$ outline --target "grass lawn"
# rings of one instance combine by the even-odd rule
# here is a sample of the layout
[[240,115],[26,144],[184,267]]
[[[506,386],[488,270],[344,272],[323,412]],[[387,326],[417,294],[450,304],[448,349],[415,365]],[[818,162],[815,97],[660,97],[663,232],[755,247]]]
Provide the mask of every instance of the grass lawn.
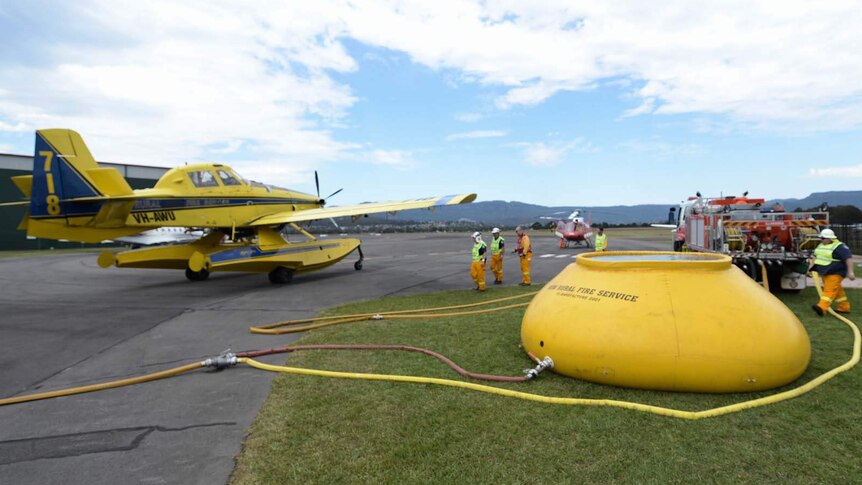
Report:
[[[314,482],[532,482],[661,482],[848,483],[862,481],[862,412],[858,400],[862,386],[862,372],[856,367],[798,399],[696,422],[616,408],[550,405],[453,388],[421,384],[349,380],[281,374],[274,380],[272,393],[250,431],[231,481],[235,484],[256,484]],[[472,372],[520,376],[522,369],[533,366],[519,346],[522,308],[493,313],[453,318],[364,322],[328,327],[308,332],[299,343],[364,343],[413,345],[439,351]],[[703,410],[773,393],[706,395],[630,390],[598,385],[546,373],[533,383],[491,385],[547,395],[627,400],[687,410]],[[441,363],[424,355],[390,351],[305,351],[291,355],[288,365],[321,369],[426,376],[463,380]],[[784,302],[799,316],[810,334],[813,349],[811,365],[799,382],[806,381],[849,360],[852,348],[852,331],[833,318],[817,318],[808,306],[817,299],[814,289],[795,295],[781,295]],[[391,298],[339,307],[329,313],[351,313],[449,305],[478,301],[489,296],[465,292],[446,292],[420,296]],[[526,292],[517,286],[493,290],[494,298]],[[849,291],[854,308],[862,309],[862,291]]]

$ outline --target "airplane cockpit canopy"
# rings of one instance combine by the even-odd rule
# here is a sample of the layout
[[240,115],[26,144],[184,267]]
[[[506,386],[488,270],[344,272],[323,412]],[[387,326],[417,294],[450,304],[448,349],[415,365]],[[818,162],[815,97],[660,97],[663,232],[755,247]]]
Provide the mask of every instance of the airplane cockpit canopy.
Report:
[[210,171],[206,170],[199,170],[197,171],[191,171],[187,172],[188,175],[192,182],[194,186],[199,188],[214,187],[218,187],[218,183],[213,175]]
[[218,169],[217,173],[222,182],[223,185],[228,186],[235,186],[242,185],[241,181],[240,183],[241,178],[237,175],[228,170],[224,169]]
[[227,167],[219,167],[212,170],[190,170],[186,172],[193,185],[198,188],[219,187],[219,180],[222,186],[228,187],[233,186],[241,186],[246,184],[245,180],[240,176]]

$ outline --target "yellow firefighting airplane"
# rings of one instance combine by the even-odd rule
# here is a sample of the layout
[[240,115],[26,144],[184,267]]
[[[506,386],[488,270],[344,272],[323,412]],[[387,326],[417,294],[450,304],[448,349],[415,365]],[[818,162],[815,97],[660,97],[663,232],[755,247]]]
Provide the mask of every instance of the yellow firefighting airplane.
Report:
[[[69,240],[94,243],[123,237],[166,226],[178,226],[206,230],[201,238],[189,243],[150,247],[116,253],[104,251],[97,260],[102,267],[184,269],[189,280],[204,280],[214,271],[267,272],[272,283],[288,283],[295,273],[314,271],[334,264],[358,249],[360,259],[353,266],[358,270],[362,268],[362,253],[359,239],[338,239],[319,241],[296,223],[322,219],[349,216],[356,218],[369,214],[469,203],[476,199],[476,194],[469,194],[326,208],[321,197],[244,180],[228,166],[217,164],[197,164],[171,169],[151,189],[133,190],[117,169],[99,167],[79,134],[69,129],[48,129],[36,131],[33,175],[12,177],[13,181],[29,200],[29,212],[18,227],[32,237]],[[291,244],[280,235],[286,225],[307,236],[308,241]]]

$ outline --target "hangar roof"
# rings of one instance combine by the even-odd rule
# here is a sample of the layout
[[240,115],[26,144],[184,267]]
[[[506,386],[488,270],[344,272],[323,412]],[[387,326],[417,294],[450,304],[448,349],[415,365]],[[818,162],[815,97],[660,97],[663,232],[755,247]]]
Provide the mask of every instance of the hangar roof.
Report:
[[[118,169],[122,175],[127,178],[148,179],[157,180],[170,169],[167,167],[158,167],[128,164],[124,164],[104,162],[98,162],[101,167],[110,167]],[[0,169],[28,171],[32,171],[33,160],[32,156],[0,153]]]

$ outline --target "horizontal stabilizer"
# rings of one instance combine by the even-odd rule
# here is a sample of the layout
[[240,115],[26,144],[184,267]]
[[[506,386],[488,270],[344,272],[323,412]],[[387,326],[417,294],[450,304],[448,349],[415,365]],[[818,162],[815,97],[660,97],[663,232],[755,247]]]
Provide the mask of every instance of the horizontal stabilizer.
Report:
[[28,200],[31,196],[32,188],[32,175],[23,175],[19,176],[14,176],[10,178],[19,190]]
[[21,230],[26,231],[28,228],[28,224],[30,219],[29,216],[29,212],[30,211],[26,212],[23,218],[19,224],[17,228],[17,230]]

